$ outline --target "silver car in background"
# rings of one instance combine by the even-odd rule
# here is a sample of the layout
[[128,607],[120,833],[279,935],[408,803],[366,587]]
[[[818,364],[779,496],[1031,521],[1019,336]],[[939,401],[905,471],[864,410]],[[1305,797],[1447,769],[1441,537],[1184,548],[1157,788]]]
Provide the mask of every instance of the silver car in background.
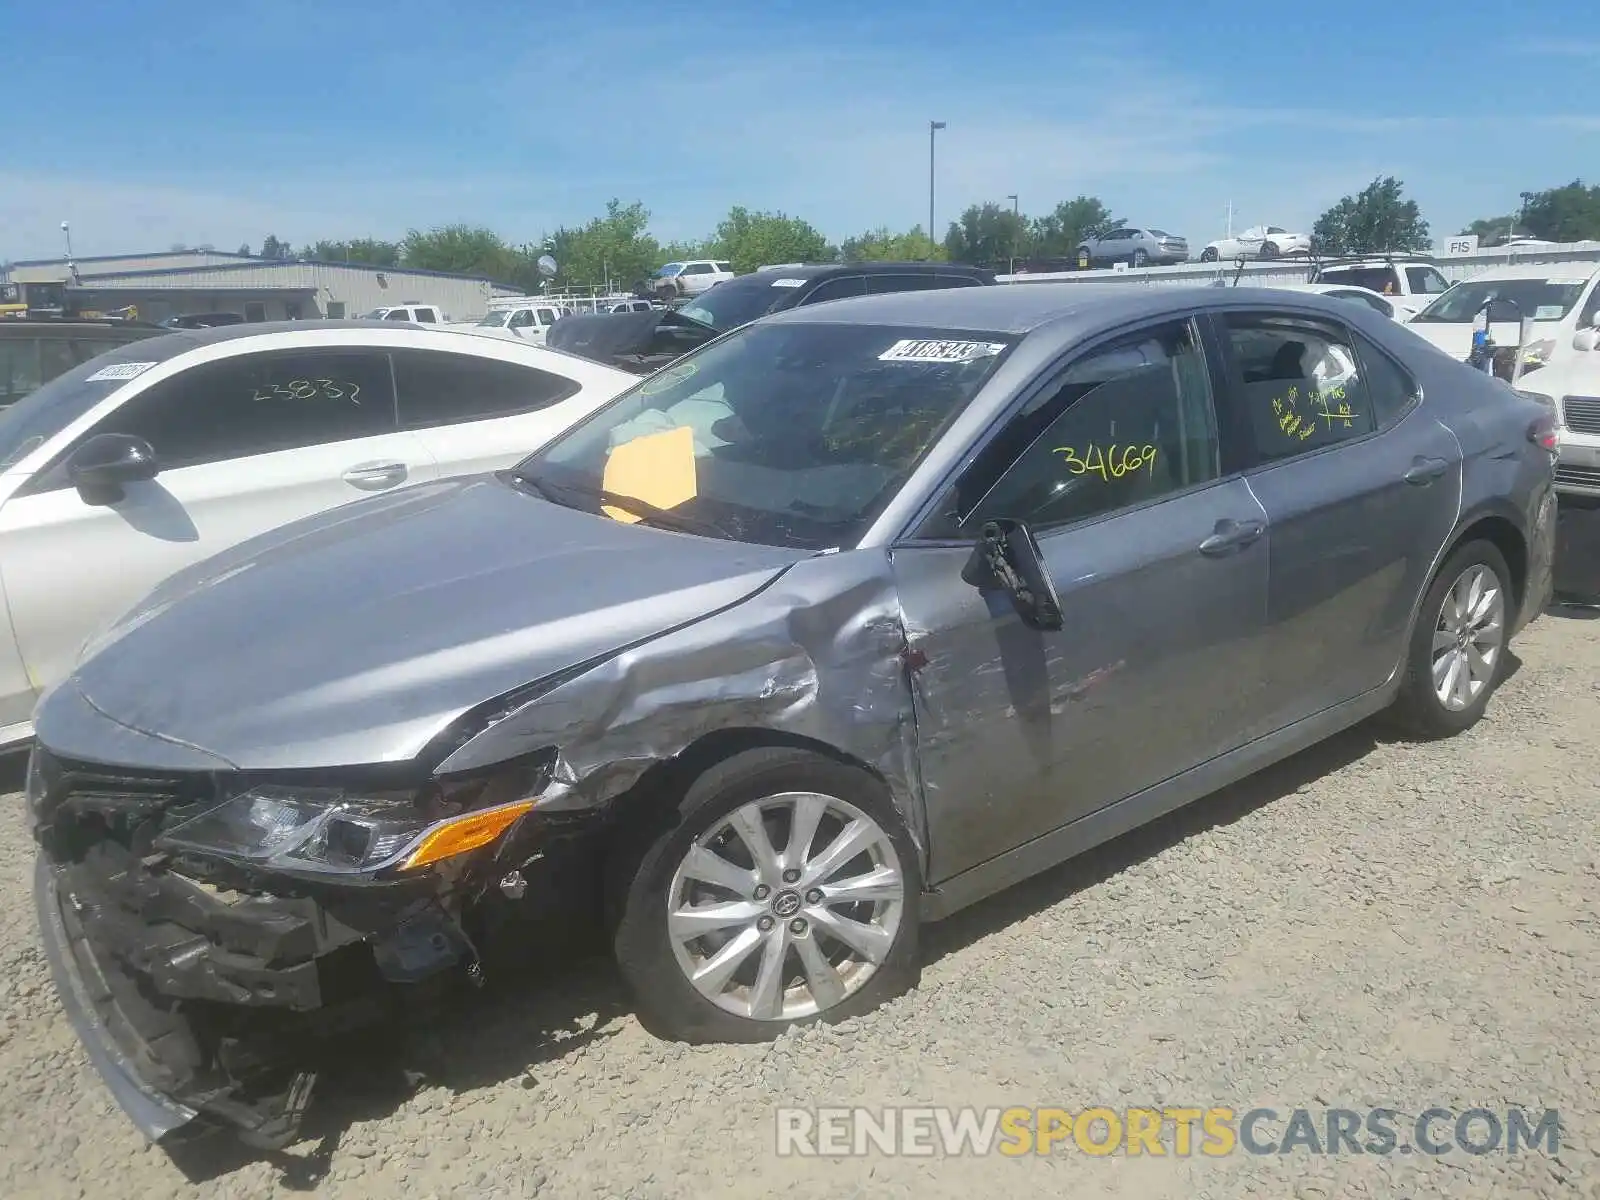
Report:
[[1125,263],[1135,267],[1150,265],[1171,265],[1188,261],[1189,251],[1186,239],[1163,230],[1145,227],[1120,227],[1099,236],[1086,238],[1075,251],[1078,269],[1088,269],[1097,266]]
[[61,997],[121,1107],[153,1139],[216,1122],[269,1146],[293,1137],[328,1044],[357,1025],[493,970],[493,938],[521,913],[590,920],[607,937],[648,1029],[681,1040],[765,1040],[794,1024],[859,1015],[918,980],[918,928],[1383,711],[1422,737],[1467,730],[1486,710],[1515,635],[1550,595],[1555,425],[1550,408],[1434,351],[1394,322],[1347,300],[1261,289],[1132,289],[1042,285],[896,293],[795,308],[728,333],[639,384],[511,470],[411,487],[277,530],[172,579],[103,635],[39,707],[26,796],[38,841],[38,917]]

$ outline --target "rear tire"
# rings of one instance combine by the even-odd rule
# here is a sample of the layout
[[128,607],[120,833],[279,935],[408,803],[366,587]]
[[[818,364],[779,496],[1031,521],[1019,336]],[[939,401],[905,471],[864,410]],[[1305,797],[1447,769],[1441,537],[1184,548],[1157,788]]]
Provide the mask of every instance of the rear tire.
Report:
[[1443,564],[1425,596],[1412,633],[1401,689],[1389,714],[1393,725],[1419,739],[1437,739],[1463,732],[1478,722],[1502,676],[1516,602],[1511,583],[1511,574],[1499,549],[1486,540],[1472,540],[1457,548]]
[[792,1025],[833,1022],[863,1013],[916,985],[918,978],[918,905],[922,884],[916,848],[882,783],[861,769],[803,749],[765,748],[739,753],[706,771],[687,788],[665,828],[658,825],[615,856],[611,867],[616,961],[635,998],[642,1024],[657,1036],[694,1043],[769,1041]]
[[1214,262],[1219,260],[1219,251],[1214,247],[1207,247],[1202,250],[1200,257],[1200,261],[1205,262]]
[[1260,253],[1261,259],[1275,259],[1279,257],[1279,247],[1274,243],[1269,241],[1263,243]]
[[1149,254],[1143,249],[1134,250],[1131,260],[1131,264],[1135,267],[1143,267],[1147,265],[1149,260]]

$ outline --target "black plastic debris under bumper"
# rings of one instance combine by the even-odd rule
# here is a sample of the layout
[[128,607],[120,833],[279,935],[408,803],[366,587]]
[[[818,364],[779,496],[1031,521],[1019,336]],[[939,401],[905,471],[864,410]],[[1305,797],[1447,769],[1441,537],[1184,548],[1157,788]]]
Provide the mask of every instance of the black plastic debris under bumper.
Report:
[[63,1006],[91,1062],[124,1112],[147,1139],[161,1144],[196,1120],[197,1111],[168,1097],[142,1078],[128,1054],[107,1028],[101,1014],[112,1004],[111,990],[86,940],[69,935],[54,871],[44,856],[38,857],[35,870],[35,898],[44,950]]

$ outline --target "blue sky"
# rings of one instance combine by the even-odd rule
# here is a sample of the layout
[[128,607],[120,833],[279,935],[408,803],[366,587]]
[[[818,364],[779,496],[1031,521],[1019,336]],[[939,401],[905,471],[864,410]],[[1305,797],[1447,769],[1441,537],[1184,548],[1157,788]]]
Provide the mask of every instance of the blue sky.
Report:
[[1378,174],[1398,175],[1441,237],[1470,219],[1514,208],[1518,191],[1600,178],[1600,22],[1593,4],[1544,0],[1513,6],[1343,0],[1337,4],[1187,4],[1158,0],[1125,6],[955,0],[577,3],[256,0],[45,3],[0,2],[0,78],[11,100],[0,133],[0,261],[59,254],[66,219],[78,256],[193,245],[380,235],[454,221],[486,224],[516,242],[595,215],[609,197],[644,200],[661,238],[702,236],[733,203],[805,216],[835,240],[883,223],[901,229],[927,220],[928,120],[949,122],[938,141],[938,226],[971,202],[1013,194],[1034,214],[1083,191],[1101,196],[1119,216],[1185,233],[1195,245],[1220,235],[1231,199],[1238,227],[1264,220],[1298,227]]

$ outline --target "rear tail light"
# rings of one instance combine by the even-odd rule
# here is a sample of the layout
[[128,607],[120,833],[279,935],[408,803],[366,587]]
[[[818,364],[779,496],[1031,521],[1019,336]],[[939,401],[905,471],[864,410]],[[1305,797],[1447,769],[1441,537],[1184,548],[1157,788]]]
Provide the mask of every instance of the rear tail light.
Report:
[[1528,439],[1549,452],[1555,452],[1559,449],[1560,439],[1558,421],[1554,415],[1542,415],[1531,422],[1528,431]]

